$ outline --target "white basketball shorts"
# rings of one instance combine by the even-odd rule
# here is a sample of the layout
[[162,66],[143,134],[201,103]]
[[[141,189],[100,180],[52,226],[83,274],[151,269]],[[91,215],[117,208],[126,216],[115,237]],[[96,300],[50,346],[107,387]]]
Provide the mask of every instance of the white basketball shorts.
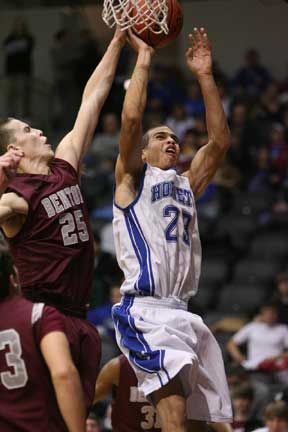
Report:
[[138,297],[125,295],[120,303],[113,307],[112,314],[116,330],[117,343],[136,373],[140,390],[147,396],[165,385],[178,374],[182,382],[187,404],[187,419],[191,419],[212,422],[232,422],[232,411],[221,351],[215,338],[199,316],[188,312],[186,303],[172,299],[156,299],[152,297]]

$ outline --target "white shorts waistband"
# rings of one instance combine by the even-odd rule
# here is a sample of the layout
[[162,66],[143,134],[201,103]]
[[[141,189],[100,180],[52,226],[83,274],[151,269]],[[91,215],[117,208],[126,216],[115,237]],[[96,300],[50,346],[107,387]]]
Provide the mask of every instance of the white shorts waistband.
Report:
[[121,303],[129,301],[133,301],[134,306],[135,305],[148,305],[151,307],[157,308],[176,309],[186,310],[187,312],[188,303],[180,299],[172,297],[164,298],[158,298],[150,296],[142,296],[124,295],[122,298]]

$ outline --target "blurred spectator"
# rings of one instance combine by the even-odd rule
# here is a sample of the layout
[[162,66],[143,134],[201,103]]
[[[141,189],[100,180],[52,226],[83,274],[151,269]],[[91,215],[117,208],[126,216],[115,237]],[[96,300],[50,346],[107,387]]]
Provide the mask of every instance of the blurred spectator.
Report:
[[274,123],[271,127],[269,135],[268,149],[269,153],[269,158],[271,167],[277,169],[280,175],[284,173],[287,166],[288,160],[288,143],[285,139],[284,130],[284,126],[280,123]]
[[277,291],[274,294],[272,300],[275,304],[277,308],[278,315],[278,319],[279,323],[286,324],[288,324],[288,273],[284,272],[277,274],[276,281],[276,287]]
[[182,142],[184,136],[187,130],[191,129],[194,125],[195,121],[192,117],[188,117],[185,113],[185,111],[183,105],[179,104],[174,104],[172,108],[172,111],[169,117],[168,116],[165,122],[168,127],[174,132],[181,142]]
[[[118,151],[120,132],[120,127],[119,120],[116,114],[112,112],[105,114],[102,120],[102,133],[97,133],[88,152],[101,158],[101,160],[106,159],[113,160],[113,165],[118,155]],[[99,161],[97,158],[98,163],[99,165]]]
[[260,428],[255,430],[254,432],[288,432],[288,406],[286,402],[282,401],[274,401],[269,404],[266,408],[264,413],[265,427]]
[[[253,379],[258,379],[271,384],[277,382],[283,384],[288,384],[288,370],[284,370],[278,373],[276,370],[277,366],[276,361],[285,361],[285,357],[284,351],[288,349],[288,326],[278,323],[277,307],[272,302],[261,305],[260,313],[257,321],[251,322],[247,324],[236,333],[229,341],[227,345],[227,349],[233,360],[242,365],[246,370],[258,371],[257,373],[253,374]],[[247,356],[238,347],[247,343]],[[265,371],[260,375],[260,371]],[[286,369],[286,363],[283,367]],[[282,369],[280,365],[279,371]]]
[[32,56],[34,45],[34,37],[30,32],[27,24],[22,17],[17,17],[10,32],[3,42],[3,48],[5,57],[4,64],[4,72],[7,79],[6,106],[6,114],[10,117],[30,117],[30,110],[31,82],[33,71],[33,65]]
[[250,408],[250,415],[254,418],[261,419],[263,415],[264,409],[271,397],[269,387],[263,383],[256,381],[251,380],[249,373],[240,365],[235,363],[231,363],[226,367],[227,380],[230,391],[232,393],[238,388],[244,385],[252,387],[253,391],[253,401]]
[[204,103],[198,82],[195,80],[196,81],[192,81],[188,82],[187,87],[186,94],[186,98],[184,102],[184,108],[187,115],[193,117],[197,117],[202,115],[205,111]]
[[92,73],[97,65],[101,59],[101,55],[99,52],[97,42],[88,28],[84,28],[80,31],[79,38],[79,55],[76,60],[75,69],[75,76],[76,80],[75,82],[78,88],[79,93],[79,97],[81,97],[85,86]]
[[75,75],[77,62],[79,58],[79,53],[78,49],[73,42],[72,33],[68,30],[63,28],[56,32],[53,37],[53,42],[50,53],[54,78],[54,126],[62,130],[67,131],[72,128],[75,118],[77,110],[77,91]]
[[123,274],[118,265],[116,258],[112,255],[107,252],[103,251],[101,245],[101,239],[98,233],[94,232],[94,254],[95,252],[94,266],[93,285],[90,300],[90,308],[92,309],[102,304],[108,300],[109,292],[109,288],[114,281],[118,281],[123,278]]
[[99,421],[95,413],[91,411],[88,416],[86,420],[86,432],[101,432],[102,430],[100,426]]
[[156,113],[160,111],[167,115],[170,108],[173,104],[181,102],[183,98],[181,90],[173,72],[171,75],[169,68],[160,64],[156,64],[152,70],[151,80],[149,81],[148,88],[147,109],[151,112]]
[[238,387],[232,391],[231,395],[233,411],[233,418],[232,427],[233,431],[238,432],[249,432],[262,425],[262,422],[251,414],[251,408],[253,404],[254,394],[253,388],[248,384],[243,384]]
[[244,65],[237,71],[233,81],[234,86],[237,94],[246,94],[249,96],[257,96],[266,86],[270,82],[271,78],[268,69],[262,65],[260,60],[260,56],[257,50],[252,48],[247,51],[244,58]]
[[108,300],[101,305],[89,310],[87,314],[87,318],[90,322],[96,326],[98,330],[101,337],[102,344],[102,348],[101,365],[105,364],[112,358],[119,354],[119,349],[116,342],[114,325],[112,317],[112,307],[121,300],[120,287],[119,285],[111,285],[108,290],[109,294]]
[[279,93],[279,89],[277,81],[271,81],[267,86],[261,95],[260,101],[261,107],[264,113],[264,117],[266,121],[275,122],[280,122],[280,111],[281,107]]

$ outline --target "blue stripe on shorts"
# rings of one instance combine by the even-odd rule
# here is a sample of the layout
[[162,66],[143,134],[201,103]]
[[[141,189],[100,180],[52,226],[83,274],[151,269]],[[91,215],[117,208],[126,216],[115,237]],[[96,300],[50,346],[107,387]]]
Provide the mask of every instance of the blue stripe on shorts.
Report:
[[122,300],[121,305],[113,307],[112,316],[115,324],[121,336],[121,343],[125,348],[129,350],[129,359],[138,368],[148,373],[156,373],[162,387],[164,384],[159,372],[163,371],[166,375],[169,382],[170,378],[168,372],[164,367],[165,350],[151,350],[143,334],[136,326],[135,321],[130,312],[131,307],[133,306],[134,296],[129,295],[125,295]]

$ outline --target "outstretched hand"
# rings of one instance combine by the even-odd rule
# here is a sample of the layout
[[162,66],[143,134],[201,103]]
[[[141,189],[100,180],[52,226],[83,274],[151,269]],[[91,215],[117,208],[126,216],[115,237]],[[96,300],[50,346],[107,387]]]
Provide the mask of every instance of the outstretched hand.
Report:
[[16,174],[18,166],[24,154],[22,151],[18,150],[12,150],[7,151],[5,154],[0,157],[0,190],[6,188],[9,182]]
[[116,40],[122,45],[120,46],[124,46],[126,42],[127,32],[120,29],[121,28],[117,26],[114,35],[114,40]]
[[152,56],[154,53],[154,48],[147,44],[146,44],[131,28],[127,30],[128,37],[128,41],[132,47],[136,52],[139,52],[141,50],[148,50]]
[[189,34],[189,38],[191,45],[188,49],[186,53],[186,61],[189,68],[196,77],[203,75],[212,74],[212,60],[211,45],[206,32],[205,28],[200,28],[200,31],[196,26],[193,30],[193,34]]

